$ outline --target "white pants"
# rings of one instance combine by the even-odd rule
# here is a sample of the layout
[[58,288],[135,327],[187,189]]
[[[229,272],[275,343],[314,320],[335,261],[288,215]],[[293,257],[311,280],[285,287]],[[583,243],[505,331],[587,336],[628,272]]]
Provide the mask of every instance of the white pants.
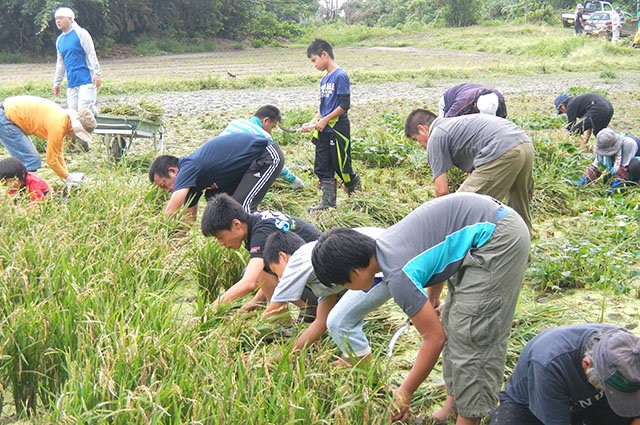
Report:
[[89,109],[95,116],[98,112],[96,107],[97,89],[93,84],[88,84],[66,89],[67,96],[67,108],[78,112],[84,109]]
[[617,43],[620,37],[620,33],[621,31],[619,27],[617,28],[612,30],[612,43],[615,44]]

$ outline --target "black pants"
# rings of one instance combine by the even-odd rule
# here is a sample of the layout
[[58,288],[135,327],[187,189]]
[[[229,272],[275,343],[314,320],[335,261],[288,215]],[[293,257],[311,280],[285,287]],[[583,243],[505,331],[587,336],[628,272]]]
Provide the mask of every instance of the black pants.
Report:
[[[615,414],[610,408],[606,398],[602,398],[592,406],[582,411],[572,413],[571,418],[571,425],[629,425],[633,420],[633,418],[623,418]],[[490,425],[544,425],[528,408],[527,406],[516,403],[505,402],[500,404],[498,408],[491,414]]]
[[336,128],[340,135],[334,132],[330,133],[320,132],[318,137],[315,141],[315,153],[314,172],[319,180],[334,179],[337,174],[345,183],[349,183],[356,176],[352,169],[351,160],[351,148],[348,127],[346,129],[340,128]]
[[[256,211],[259,204],[280,173],[284,165],[284,156],[278,145],[274,143],[267,146],[262,154],[248,167],[239,183],[230,195],[235,200],[240,203],[245,211],[250,212]],[[207,190],[204,197],[208,200],[218,194],[219,190]]]

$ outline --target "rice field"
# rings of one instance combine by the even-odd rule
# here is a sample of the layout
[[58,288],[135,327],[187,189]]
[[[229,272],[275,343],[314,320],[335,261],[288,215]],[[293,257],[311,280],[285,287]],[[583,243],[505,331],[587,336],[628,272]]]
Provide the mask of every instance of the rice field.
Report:
[[[414,360],[420,336],[412,329],[403,334],[391,359],[384,356],[391,334],[407,320],[393,303],[386,304],[366,320],[365,329],[374,349],[374,362],[354,368],[334,368],[336,349],[329,337],[292,357],[292,340],[273,340],[274,324],[260,321],[259,314],[237,314],[242,301],[212,311],[209,300],[237,279],[248,257],[244,252],[225,251],[194,228],[184,237],[177,237],[186,224],[162,216],[167,195],[149,183],[146,173],[154,156],[150,145],[141,142],[118,164],[111,163],[97,136],[90,152],[65,154],[70,169],[87,173],[90,182],[70,198],[62,197],[63,185],[48,168],[38,173],[52,185],[57,198],[32,209],[1,191],[0,244],[0,423],[74,424],[387,424],[392,388],[400,383]],[[552,106],[557,89],[596,90],[609,97],[616,108],[612,128],[638,135],[637,51],[587,40],[577,40],[557,27],[435,29],[377,34],[362,39],[345,37],[336,47],[337,62],[354,75],[354,99],[351,114],[354,166],[363,179],[364,192],[351,198],[340,192],[337,209],[311,214],[306,209],[320,198],[312,172],[313,148],[306,136],[274,132],[290,167],[308,186],[296,192],[277,182],[261,206],[300,216],[322,229],[338,226],[389,226],[435,194],[425,153],[402,135],[405,114],[417,106],[435,107],[440,92],[456,82],[475,81],[505,88],[509,118],[527,130],[536,147],[533,242],[531,256],[509,346],[505,380],[527,341],[543,329],[560,324],[591,322],[615,323],[640,333],[640,193],[637,188],[613,195],[601,185],[579,189],[573,186],[594,156],[580,154],[575,140],[566,136]],[[320,77],[305,57],[302,40],[290,47],[104,61],[105,87],[99,101],[106,105],[145,99],[164,108],[165,150],[176,155],[188,154],[223,128],[229,119],[251,114],[271,91],[291,127],[313,116],[315,98],[300,100],[300,93],[314,93]],[[47,96],[53,64],[0,65],[0,93],[28,92]],[[414,396],[411,423],[428,423],[424,418],[445,400],[439,364]],[[242,101],[226,100],[220,108],[207,109],[208,102],[236,92]],[[198,86],[208,74],[219,86]],[[449,180],[459,184],[465,176],[453,173]],[[376,97],[365,94],[384,84]],[[331,27],[317,33],[330,39]],[[205,107],[193,107],[193,99]]]

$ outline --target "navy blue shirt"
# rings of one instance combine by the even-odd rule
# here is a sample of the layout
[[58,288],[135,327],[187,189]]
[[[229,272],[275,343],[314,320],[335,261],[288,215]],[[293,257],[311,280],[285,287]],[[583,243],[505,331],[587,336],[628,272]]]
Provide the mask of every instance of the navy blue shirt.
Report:
[[[340,104],[339,95],[346,95],[350,94],[350,81],[348,76],[342,68],[339,67],[331,73],[326,75],[321,81],[320,96],[320,106],[319,111],[322,117],[325,117],[335,110]],[[347,119],[347,113],[346,112],[337,119],[340,121]],[[326,126],[323,132],[332,132],[330,127]]]
[[588,338],[601,328],[615,329],[615,326],[598,324],[584,324],[580,325],[563,326],[547,330],[539,334],[528,343],[522,352],[512,375],[500,395],[500,401],[516,403],[528,406],[529,410],[545,425],[566,425],[571,423],[571,412],[586,409],[605,396],[604,392],[597,389],[588,382],[582,365],[584,354],[584,345]]
[[190,188],[184,204],[191,208],[197,204],[204,190],[213,190],[233,194],[237,186],[248,168],[264,151],[267,146],[273,142],[260,135],[245,133],[235,133],[214,138],[208,141],[191,155],[179,158],[178,163],[179,170],[174,183],[174,192],[185,188]]

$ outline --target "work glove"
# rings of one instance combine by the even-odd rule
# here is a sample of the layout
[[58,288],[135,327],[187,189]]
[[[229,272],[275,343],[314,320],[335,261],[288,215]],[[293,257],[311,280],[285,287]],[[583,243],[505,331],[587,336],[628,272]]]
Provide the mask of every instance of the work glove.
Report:
[[70,194],[74,188],[87,183],[87,176],[83,173],[76,172],[74,173],[69,173],[69,174],[66,180],[66,190],[67,194]]
[[586,177],[587,176],[582,176],[580,182],[576,183],[575,186],[578,187],[583,186],[591,181],[591,180]]
[[611,183],[610,184],[610,189],[613,190],[614,190],[622,186],[623,182],[622,181],[617,179],[613,179]]
[[69,173],[67,178],[66,181],[68,185],[71,184],[83,184],[87,183],[87,178],[85,174],[83,173],[77,172],[73,172],[75,173]]

